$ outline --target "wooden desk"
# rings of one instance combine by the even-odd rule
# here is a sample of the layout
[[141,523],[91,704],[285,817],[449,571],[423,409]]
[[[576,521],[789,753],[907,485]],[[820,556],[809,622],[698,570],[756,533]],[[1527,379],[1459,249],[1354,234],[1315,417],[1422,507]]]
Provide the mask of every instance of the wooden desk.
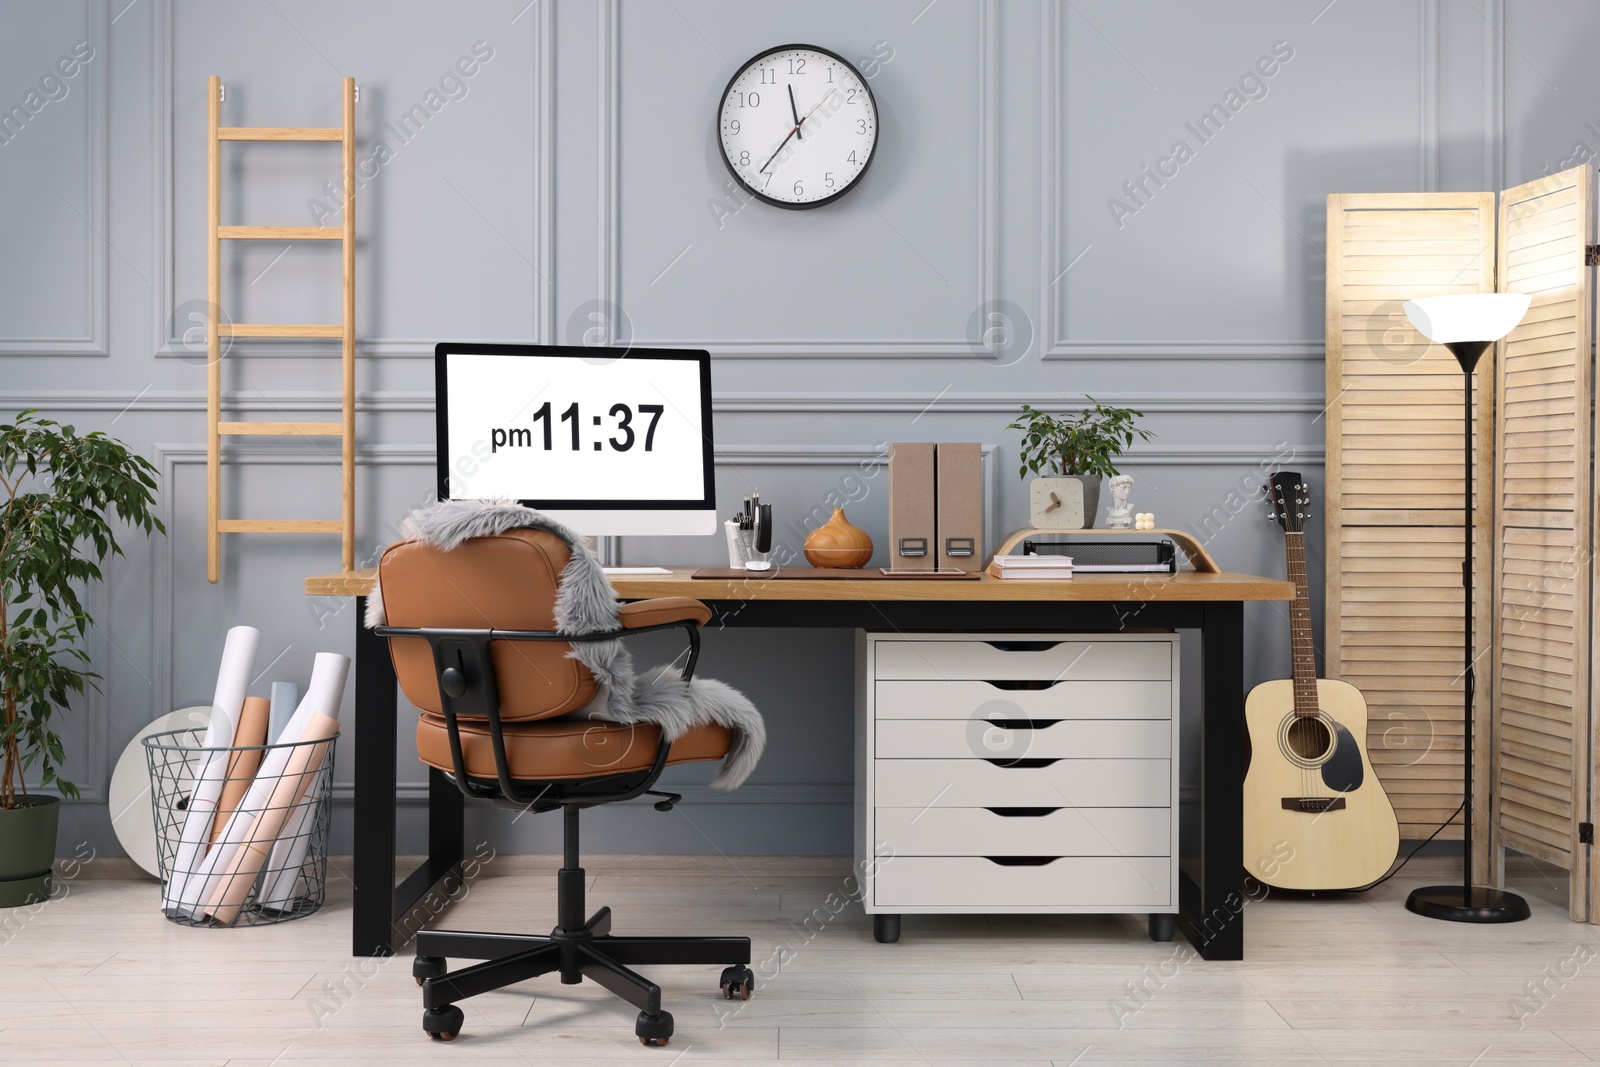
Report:
[[[832,580],[692,579],[693,568],[675,568],[667,575],[616,574],[611,581],[624,601],[682,594],[703,600],[713,609],[712,625],[927,630],[1049,630],[1118,631],[1132,628],[1191,629],[1201,632],[1203,715],[1199,828],[1181,841],[1179,927],[1204,958],[1242,960],[1245,893],[1241,838],[1244,767],[1243,604],[1249,602],[1292,600],[1293,586],[1285,581],[1231,572],[1160,575],[1083,575],[1067,581],[999,580],[986,575],[972,581],[913,580],[860,582]],[[462,795],[439,770],[429,769],[428,860],[396,887],[394,818],[397,685],[385,642],[361,625],[375,570],[312,576],[304,583],[307,596],[356,596],[355,824],[353,954],[385,956],[407,940],[413,926],[399,923],[435,885],[452,894],[463,856]]]

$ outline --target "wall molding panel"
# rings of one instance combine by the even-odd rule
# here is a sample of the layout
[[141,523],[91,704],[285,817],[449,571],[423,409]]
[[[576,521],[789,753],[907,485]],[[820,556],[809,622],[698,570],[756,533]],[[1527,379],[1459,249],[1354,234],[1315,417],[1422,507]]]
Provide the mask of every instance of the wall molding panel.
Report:
[[[160,516],[169,532],[156,556],[154,630],[165,649],[159,647],[153,666],[156,707],[171,710],[179,705],[174,703],[175,653],[179,644],[173,589],[176,555],[175,539],[172,533],[179,525],[174,476],[180,466],[205,466],[207,449],[204,442],[155,444],[153,461],[161,475]],[[226,448],[224,466],[338,467],[338,458],[291,445],[259,443]],[[434,466],[436,459],[433,445],[357,445],[357,469],[385,466]],[[289,591],[297,605],[305,600],[298,588]],[[322,569],[337,570],[337,551],[331,552],[332,562]],[[318,573],[310,563],[305,573]],[[362,530],[358,527],[358,549]]]
[[[30,336],[0,335],[0,356],[66,356],[109,357],[110,301],[109,209],[110,155],[110,0],[81,0],[95,59],[79,71],[94,81],[86,95],[88,112],[84,128],[84,150],[87,169],[89,199],[86,204],[74,204],[58,189],[42,193],[63,199],[88,227],[85,235],[88,290],[86,297],[89,327],[87,336]],[[63,52],[77,42],[67,41],[60,46]],[[40,62],[46,65],[54,52]]]
[[1439,128],[1440,111],[1439,88],[1439,0],[1418,0],[1419,16],[1419,149],[1419,191],[1437,191],[1439,187],[1439,167],[1441,151]]
[[[725,392],[712,395],[715,412],[741,413],[848,414],[917,413],[929,416],[972,413],[1012,415],[1025,403],[1053,405],[1036,391],[1002,393],[946,391],[934,394],[892,391],[826,392],[789,391],[785,392]],[[1241,414],[1320,414],[1325,406],[1323,393],[1101,393],[1100,402],[1153,413],[1176,413],[1219,416]],[[204,392],[148,389],[136,392],[95,390],[36,392],[0,392],[0,407],[34,407],[46,411],[110,411],[129,416],[159,412],[205,412]],[[222,406],[225,411],[323,412],[340,410],[340,393],[325,390],[283,391],[223,392]],[[366,413],[432,413],[436,408],[432,391],[391,391],[357,393],[356,410]]]
[[[999,52],[999,0],[976,0],[973,37],[977,69],[975,138],[977,258],[973,308],[991,305],[999,299],[998,267],[1001,256],[1001,236],[998,215],[1000,136],[999,111],[1001,59]],[[983,360],[987,351],[973,338],[752,338],[713,340],[691,337],[638,337],[633,345],[704,348],[719,360],[837,359],[853,361],[955,359]],[[620,202],[618,166],[621,119],[619,0],[606,0],[601,9],[601,186],[604,209],[599,220],[600,294],[608,306],[622,307]]]
[[[1068,138],[1063,132],[1065,19],[1055,3],[1040,4],[1040,33],[1043,95],[1040,126],[1044,157],[1041,179],[1041,215],[1046,236],[1042,251],[1039,335],[1045,361],[1072,360],[1104,362],[1216,359],[1233,361],[1322,362],[1325,356],[1322,337],[1255,340],[1071,338],[1065,332],[1068,319],[1066,282],[1073,258],[1087,249],[1067,246],[1061,209],[1065,196],[1062,156]],[[1417,0],[1419,85],[1418,162],[1420,189],[1437,189],[1439,182],[1439,0]],[[1489,93],[1492,101],[1500,101],[1498,113],[1490,103],[1491,128],[1503,129],[1503,86],[1504,45],[1485,53],[1499,64],[1490,73],[1501,83]],[[1490,19],[1498,8],[1502,18],[1492,25],[1503,26],[1503,0],[1491,0]],[[1496,133],[1493,139],[1502,144],[1504,134]],[[1485,188],[1500,188],[1497,180]]]
[[1505,0],[1485,0],[1483,9],[1478,11],[1484,20],[1484,122],[1486,134],[1483,146],[1483,189],[1500,190],[1506,186],[1505,114],[1506,38],[1504,32],[1506,9]]
[[[193,359],[196,353],[180,346],[183,338],[173,330],[178,295],[173,230],[177,182],[174,170],[175,98],[174,0],[151,0],[155,5],[153,42],[156,206],[155,211],[155,355],[160,358]],[[537,69],[529,81],[534,117],[534,162],[532,247],[535,276],[530,297],[533,305],[534,337],[547,344],[554,341],[553,309],[555,268],[554,229],[555,42],[552,3],[536,4],[529,17]],[[227,351],[248,358],[341,359],[340,345],[326,341],[283,339],[233,339]],[[360,359],[432,359],[439,338],[375,337],[357,335],[357,348]],[[372,247],[371,226],[363,220],[363,198],[357,197],[358,245],[364,252]],[[357,311],[370,296],[361,262],[357,267]],[[529,337],[478,338],[487,343],[528,343]],[[203,289],[183,304],[204,301]],[[357,130],[363,129],[360,101],[357,105]],[[358,151],[369,142],[358,134]]]

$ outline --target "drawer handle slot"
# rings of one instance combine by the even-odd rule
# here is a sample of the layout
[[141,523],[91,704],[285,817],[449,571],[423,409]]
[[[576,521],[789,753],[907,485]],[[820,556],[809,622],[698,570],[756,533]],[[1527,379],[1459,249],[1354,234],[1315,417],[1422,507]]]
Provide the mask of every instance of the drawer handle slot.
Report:
[[987,810],[996,815],[1005,818],[1032,818],[1048,816],[1061,809],[1056,807],[988,807]]
[[1053,862],[1060,857],[1052,856],[989,856],[984,858],[997,865],[1011,867],[1043,867]]
[[990,646],[1002,652],[1036,652],[1049,651],[1063,642],[1047,641],[986,641]]
[[1041,730],[1048,729],[1063,720],[1039,719],[1005,719],[993,717],[985,720],[990,726],[1007,730]]
[[1017,759],[989,758],[984,761],[1003,769],[1034,769],[1048,767],[1059,761],[1059,758],[1029,758]]
[[987,684],[995,688],[1010,691],[1036,691],[1049,689],[1058,684],[1060,680],[985,680]]

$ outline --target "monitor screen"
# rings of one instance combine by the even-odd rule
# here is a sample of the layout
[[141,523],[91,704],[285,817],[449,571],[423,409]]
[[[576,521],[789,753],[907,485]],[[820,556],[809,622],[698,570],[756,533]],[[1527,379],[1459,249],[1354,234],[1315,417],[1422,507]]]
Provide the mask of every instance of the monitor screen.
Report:
[[587,534],[708,534],[716,532],[709,357],[706,351],[645,349],[611,350],[580,347],[440,343],[436,348],[438,492],[441,499],[515,498]]

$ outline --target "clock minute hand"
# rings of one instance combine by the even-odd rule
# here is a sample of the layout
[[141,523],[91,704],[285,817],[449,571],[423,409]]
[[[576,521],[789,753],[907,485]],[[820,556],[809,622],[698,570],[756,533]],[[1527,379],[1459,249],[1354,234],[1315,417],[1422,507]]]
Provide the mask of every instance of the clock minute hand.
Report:
[[781,151],[791,138],[795,137],[798,131],[798,126],[795,126],[788,134],[769,158],[758,171],[758,173],[765,173],[767,168]]
[[803,136],[799,133],[800,129],[803,124],[803,120],[799,117],[795,100],[792,83],[787,85],[789,100],[790,98],[792,116],[795,124],[795,132],[797,139],[803,140]]

